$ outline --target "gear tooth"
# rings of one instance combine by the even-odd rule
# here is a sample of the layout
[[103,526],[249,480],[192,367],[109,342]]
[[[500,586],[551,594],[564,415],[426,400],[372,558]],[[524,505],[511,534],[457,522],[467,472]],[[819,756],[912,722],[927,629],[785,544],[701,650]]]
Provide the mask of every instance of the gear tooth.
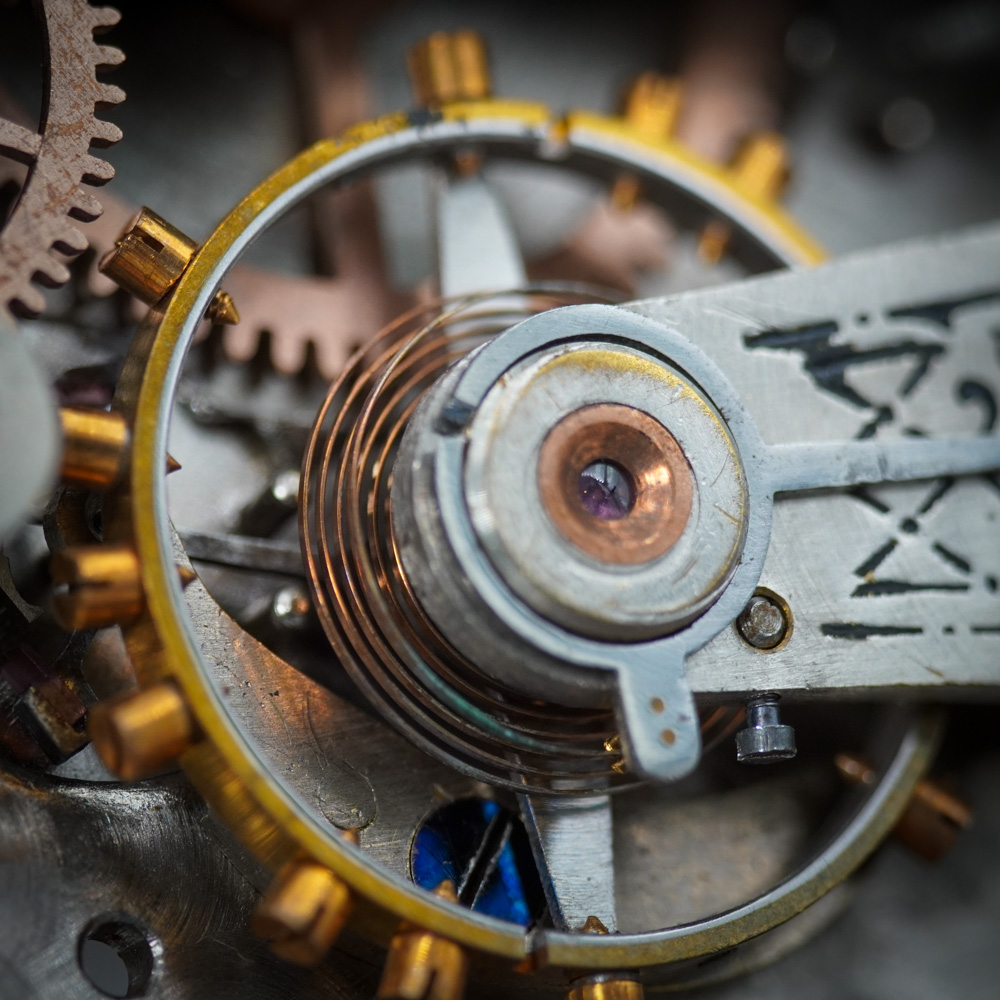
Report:
[[122,137],[122,132],[120,128],[112,123],[95,118],[92,121],[92,128],[91,145],[100,148],[106,148],[118,142]]
[[91,23],[95,30],[100,29],[107,29],[119,23],[121,16],[120,11],[112,7],[94,7],[89,10]]
[[125,100],[126,94],[121,88],[111,84],[102,83],[98,83],[96,90],[97,94],[95,100],[95,104],[99,109],[112,107],[121,103]]
[[100,186],[106,183],[114,177],[115,171],[111,164],[104,160],[91,156],[84,161],[82,176],[83,182],[94,186]]
[[10,303],[13,311],[18,315],[25,318],[33,318],[45,311],[46,301],[43,294],[31,285],[25,285],[11,298]]
[[60,252],[68,256],[75,256],[85,251],[89,246],[89,242],[84,233],[75,227],[67,226],[53,243],[53,247]]
[[73,219],[83,222],[89,222],[99,217],[103,212],[103,206],[99,200],[90,194],[85,189],[81,188],[74,193],[73,201],[67,213]]
[[[115,175],[111,164],[88,153],[89,146],[106,147],[122,139],[118,126],[94,117],[93,111],[119,104],[126,98],[123,89],[97,79],[100,69],[119,65],[125,56],[117,46],[100,44],[93,38],[120,21],[120,12],[112,7],[91,7],[88,0],[68,0],[46,6],[45,17],[52,19],[51,30],[68,33],[75,45],[71,67],[50,66],[47,84],[65,91],[70,100],[65,109],[65,120],[49,120],[41,137],[23,137],[21,157],[32,157],[39,168],[29,173],[26,185],[49,186],[45,194],[47,218],[30,220],[28,226],[20,226],[22,238],[11,260],[11,272],[0,292],[0,307],[7,306],[19,316],[34,316],[45,311],[46,299],[33,284],[55,287],[70,280],[70,273],[59,256],[79,254],[89,246],[86,236],[69,221],[91,221],[100,216],[103,206],[80,186],[101,186]],[[22,197],[14,209],[14,215],[32,201]],[[57,142],[44,142],[50,131],[61,133]],[[32,138],[38,145],[37,151],[27,139]]]
[[36,263],[34,276],[38,283],[50,288],[55,288],[65,284],[69,281],[71,276],[69,270],[64,264],[53,257],[40,255]]
[[94,45],[94,62],[96,67],[112,67],[117,66],[124,62],[125,58],[125,52],[116,46],[104,45]]

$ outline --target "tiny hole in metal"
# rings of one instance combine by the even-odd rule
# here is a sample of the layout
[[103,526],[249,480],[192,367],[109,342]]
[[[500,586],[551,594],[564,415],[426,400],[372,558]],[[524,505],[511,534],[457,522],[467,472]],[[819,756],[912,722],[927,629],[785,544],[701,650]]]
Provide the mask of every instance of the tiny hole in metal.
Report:
[[151,979],[154,965],[153,951],[148,937],[139,927],[125,919],[116,918],[100,921],[90,926],[81,936],[78,948],[78,964],[85,978],[104,995],[114,998],[130,998],[144,995]]
[[628,515],[635,504],[636,490],[633,478],[629,472],[617,463],[607,459],[598,459],[585,467],[580,473],[578,483],[579,500],[588,514],[601,521],[613,521],[620,520]]

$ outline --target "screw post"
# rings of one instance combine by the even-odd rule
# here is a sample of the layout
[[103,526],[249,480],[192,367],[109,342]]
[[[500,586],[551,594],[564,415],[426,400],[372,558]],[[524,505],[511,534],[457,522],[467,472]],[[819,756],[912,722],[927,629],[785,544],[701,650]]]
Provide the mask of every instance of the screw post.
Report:
[[760,693],[747,700],[747,726],[736,734],[737,760],[741,763],[770,763],[794,758],[797,752],[793,727],[781,723],[778,703],[780,696],[774,693]]

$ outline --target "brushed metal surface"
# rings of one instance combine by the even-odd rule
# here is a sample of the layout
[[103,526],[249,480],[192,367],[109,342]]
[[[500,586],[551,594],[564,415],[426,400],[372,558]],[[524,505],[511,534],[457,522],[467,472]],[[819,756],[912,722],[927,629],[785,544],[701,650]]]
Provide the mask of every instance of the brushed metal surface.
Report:
[[996,698],[1000,681],[997,654],[1000,642],[1000,494],[995,473],[974,474],[1000,465],[996,404],[1000,389],[995,330],[1000,310],[1000,229],[996,225],[860,254],[811,271],[776,274],[723,289],[633,304],[632,308],[689,335],[726,373],[783,470],[776,475],[788,490],[910,476],[915,481],[862,489],[779,494],[774,503],[772,535],[759,581],[788,600],[796,626],[790,643],[771,653],[753,651],[729,628],[688,658],[687,675],[694,691],[717,694],[765,689],[798,694],[841,693]]

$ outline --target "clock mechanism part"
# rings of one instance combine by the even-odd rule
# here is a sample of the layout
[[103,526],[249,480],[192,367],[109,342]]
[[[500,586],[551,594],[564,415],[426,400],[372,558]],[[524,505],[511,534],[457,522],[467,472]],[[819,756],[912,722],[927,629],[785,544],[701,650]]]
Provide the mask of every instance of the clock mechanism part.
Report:
[[[653,73],[640,76],[615,117],[495,96],[484,39],[463,30],[431,34],[407,56],[417,108],[373,117],[319,140],[263,180],[200,243],[147,207],[99,255],[100,272],[145,310],[106,406],[61,405],[62,479],[43,510],[18,497],[9,506],[44,529],[49,577],[26,574],[29,530],[11,537],[12,564],[0,563],[4,603],[5,799],[32,824],[54,816],[44,842],[87,867],[88,850],[68,839],[74,815],[85,830],[106,814],[124,857],[174,871],[173,893],[199,900],[215,879],[224,905],[197,926],[248,957],[201,970],[172,957],[192,939],[182,920],[121,884],[114,903],[77,930],[75,956],[6,964],[33,989],[141,997],[185,989],[418,1000],[525,995],[623,999],[718,981],[772,962],[818,932],[848,905],[855,874],[891,832],[928,858],[942,855],[972,816],[962,801],[926,778],[944,727],[939,702],[996,697],[997,436],[996,225],[829,262],[778,201],[789,173],[784,143],[773,131],[747,136],[723,165],[676,138],[685,88]],[[334,220],[371,199],[398,166],[419,166],[428,185],[434,272],[404,295],[378,277],[365,337],[327,385],[316,360],[291,378],[233,354],[249,272],[240,260],[303,206]],[[526,260],[506,200],[538,179],[599,189],[599,211],[655,213],[724,284],[642,299],[572,255],[547,270]],[[110,992],[86,973],[102,947],[121,959],[125,984]],[[49,4],[42,11],[80,7],[75,25],[115,20],[82,4]],[[112,851],[96,826],[86,843]],[[59,924],[80,920],[78,898]],[[358,254],[373,263],[370,233]]]
[[109,163],[90,152],[92,147],[105,149],[121,139],[119,127],[96,116],[96,111],[118,105],[125,97],[121,89],[98,78],[98,70],[120,64],[124,56],[119,48],[96,43],[94,34],[117,24],[120,14],[111,7],[92,7],[83,0],[68,3],[55,0],[38,5],[47,40],[45,98],[38,130],[18,121],[0,117],[0,153],[24,169],[23,185],[0,235],[0,306],[29,314],[43,312],[45,300],[34,286],[35,282],[51,287],[64,284],[71,278],[65,260],[88,249],[87,236],[73,222],[89,222],[100,216],[103,208],[90,189],[108,182],[115,172]]

